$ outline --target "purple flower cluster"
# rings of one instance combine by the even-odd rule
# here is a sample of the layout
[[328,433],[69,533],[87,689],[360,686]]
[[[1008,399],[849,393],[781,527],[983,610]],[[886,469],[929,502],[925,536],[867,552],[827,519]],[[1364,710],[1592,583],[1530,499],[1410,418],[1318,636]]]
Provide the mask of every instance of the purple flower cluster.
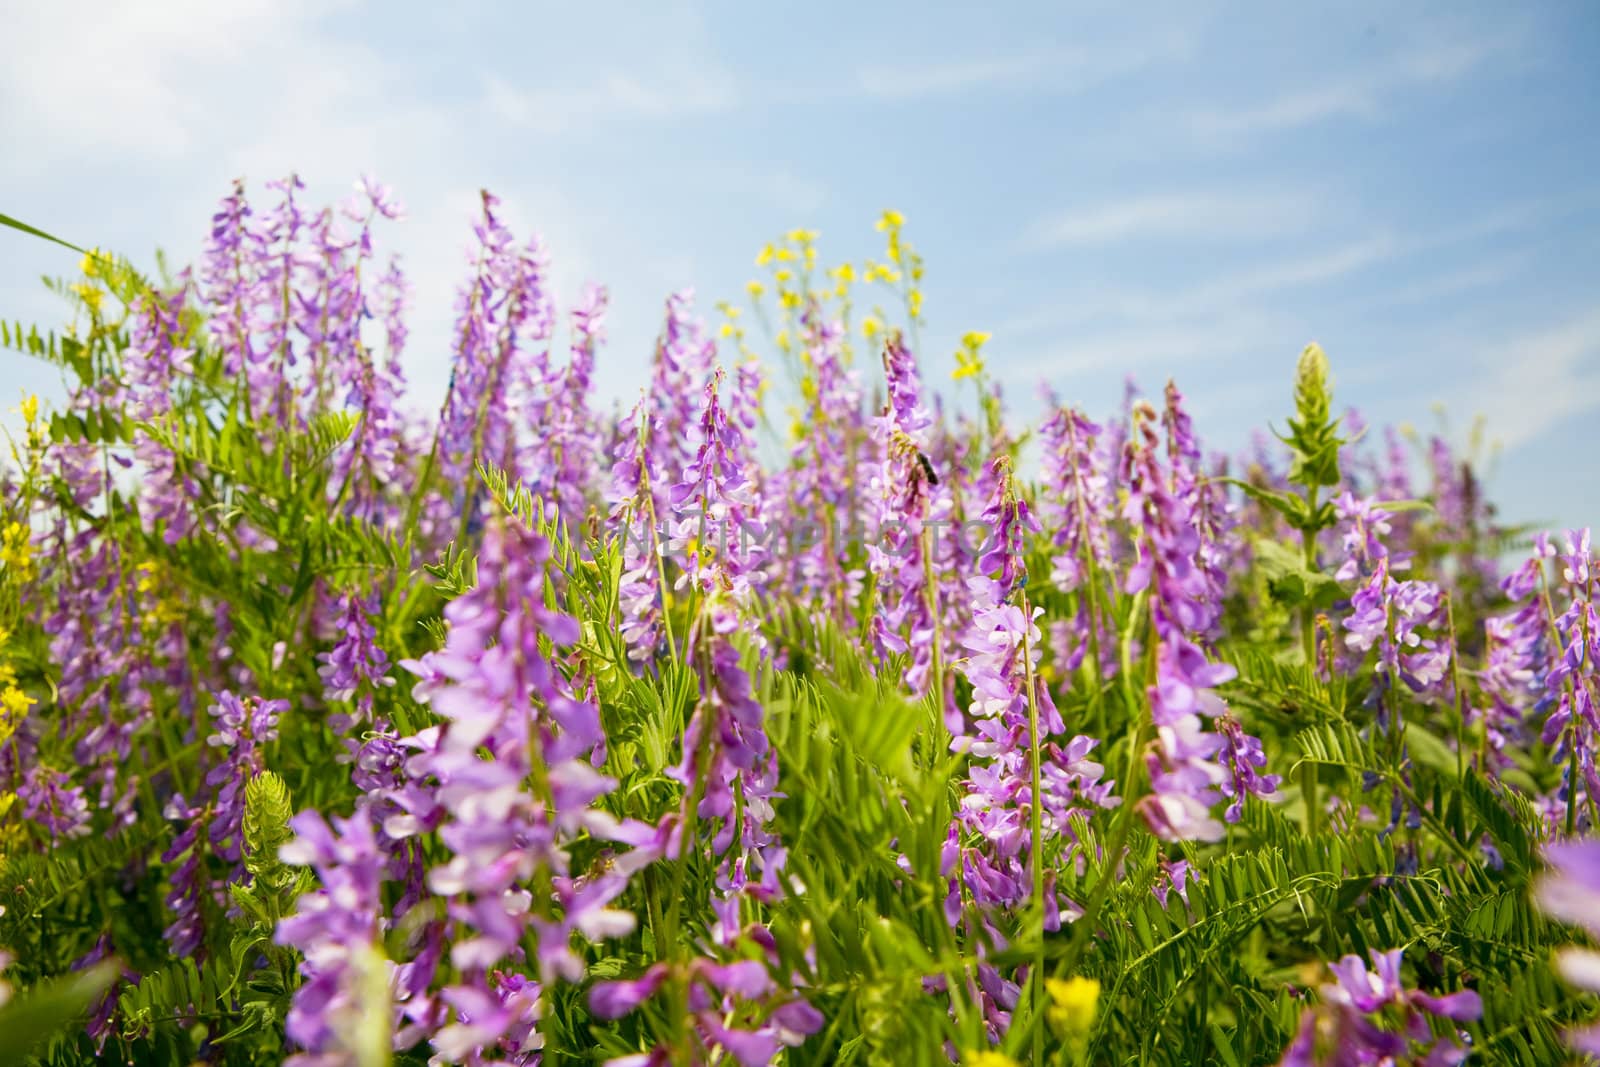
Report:
[[1534,554],[1502,580],[1499,587],[1513,606],[1511,611],[1484,618],[1485,651],[1483,668],[1477,678],[1485,706],[1478,711],[1484,722],[1488,752],[1502,767],[1509,758],[1502,753],[1509,743],[1525,739],[1527,715],[1545,699],[1545,683],[1550,671],[1552,655],[1551,635],[1544,599],[1545,561],[1556,553],[1546,534],[1540,533],[1534,538]]
[[[315,810],[297,814],[289,824],[297,836],[279,851],[282,862],[314,869],[318,888],[299,897],[295,913],[279,923],[274,939],[278,944],[296,948],[303,956],[299,969],[304,981],[296,990],[287,1016],[287,1038],[304,1052],[287,1060],[288,1067],[354,1067],[358,1062],[363,1020],[374,1012],[388,1013],[386,1005],[369,1003],[368,993],[375,985],[386,992],[392,982],[391,966],[382,956],[382,940],[387,927],[383,899],[384,861],[370,820],[363,811],[348,819],[335,817],[332,826]],[[387,1040],[391,1022],[383,1018],[381,1032]],[[382,968],[375,981],[369,971]]]
[[1439,997],[1406,987],[1400,974],[1402,949],[1371,952],[1372,970],[1358,955],[1347,955],[1329,967],[1336,981],[1321,987],[1322,1006],[1304,1013],[1297,1035],[1280,1060],[1280,1067],[1336,1067],[1414,1062],[1431,1067],[1452,1067],[1465,1061],[1469,1052],[1457,1042],[1435,1036],[1428,1017],[1457,1021],[1475,1020],[1482,1015],[1482,1003],[1477,993],[1468,989]]
[[1152,792],[1138,803],[1151,831],[1164,840],[1220,840],[1225,829],[1210,813],[1225,793],[1234,799],[1225,815],[1236,822],[1244,794],[1269,795],[1276,791],[1278,777],[1260,774],[1260,744],[1234,725],[1224,734],[1206,732],[1202,720],[1224,714],[1227,705],[1211,690],[1236,676],[1233,667],[1211,662],[1192,636],[1210,630],[1219,610],[1207,571],[1195,564],[1201,541],[1189,504],[1172,490],[1174,481],[1159,461],[1154,409],[1139,401],[1125,452],[1123,476],[1128,488],[1123,514],[1139,532],[1136,560],[1125,578],[1124,589],[1130,593],[1148,591],[1150,615],[1156,640],[1156,682],[1147,688],[1157,743],[1146,759]]
[[[768,1067],[784,1048],[799,1046],[807,1036],[820,1030],[825,1020],[804,998],[783,996],[770,977],[768,965],[777,963],[776,952],[768,945],[769,960],[742,960],[724,964],[698,958],[679,968],[665,962],[654,965],[636,979],[599,983],[592,988],[588,1002],[595,1014],[604,1019],[616,1019],[628,1015],[674,981],[687,987],[688,1020],[693,1043],[689,1062],[695,1065],[712,1064],[727,1056],[743,1067]],[[674,1061],[670,1049],[661,1046],[646,1052],[607,1060],[607,1067],[664,1067]]]
[[[911,654],[904,681],[913,694],[922,695],[945,680],[932,677],[936,657],[945,657],[943,562],[938,558],[937,537],[931,523],[949,524],[952,516],[949,489],[940,483],[924,450],[931,419],[922,402],[920,380],[915,358],[897,333],[889,338],[882,353],[889,401],[873,425],[874,444],[879,456],[868,472],[867,492],[874,505],[878,537],[867,546],[867,557],[874,584],[874,614],[870,625],[874,645],[880,656]],[[960,713],[946,703],[946,717],[953,734],[962,730]]]
[[[1586,931],[1591,939],[1600,940],[1600,840],[1588,839],[1546,845],[1544,855],[1551,868],[1536,885],[1535,897],[1541,909],[1558,920],[1575,925]],[[1569,983],[1590,992],[1600,993],[1600,952],[1591,948],[1572,946],[1561,951],[1557,958],[1558,968]],[[1600,1056],[1600,1023],[1567,1032],[1567,1039],[1573,1050],[1592,1056]]]
[[371,722],[375,690],[394,685],[393,679],[388,676],[389,662],[387,654],[376,643],[376,630],[373,621],[381,606],[376,595],[359,596],[351,591],[339,597],[339,609],[334,621],[338,638],[328,652],[319,654],[318,672],[324,687],[323,698],[330,703],[352,704],[351,710],[330,717],[330,727],[342,733],[356,723]]
[[[427,872],[428,890],[447,901],[447,919],[454,933],[448,959],[460,976],[437,994],[451,1019],[431,1039],[445,1062],[478,1062],[488,1048],[521,1053],[530,1050],[527,1013],[538,998],[495,978],[499,965],[525,959],[536,967],[541,982],[581,980],[585,969],[570,945],[575,932],[594,940],[631,931],[633,915],[607,907],[626,884],[625,871],[582,878],[570,871],[566,840],[580,832],[642,845],[654,828],[625,826],[591,806],[616,784],[593,769],[588,757],[604,739],[595,705],[574,697],[567,682],[542,649],[545,641],[558,650],[578,640],[577,622],[545,605],[544,594],[550,545],[521,523],[500,521],[488,528],[478,564],[478,586],[445,607],[448,637],[444,648],[403,665],[421,678],[414,693],[445,720],[435,745],[417,755],[417,772],[432,776],[439,812],[438,835],[450,858]],[[543,881],[554,889],[551,899],[537,899],[526,886]],[[391,818],[387,830],[404,829]]]
[[760,581],[758,566],[762,554],[760,508],[745,460],[744,436],[738,425],[729,418],[719,395],[724,375],[719,368],[704,387],[705,406],[698,420],[700,444],[668,496],[675,515],[668,546],[683,566],[675,587],[692,588],[705,595],[723,591],[739,602],[749,601]]
[[619,446],[612,470],[609,501],[608,531],[620,541],[623,568],[618,591],[622,635],[631,660],[642,665],[653,662],[663,643],[662,546],[659,541],[660,528],[656,517],[666,498],[656,485],[656,474],[651,468],[653,453],[650,443],[654,425],[648,400],[642,398],[616,426]]
[[208,745],[222,750],[222,759],[206,774],[205,783],[215,797],[208,828],[212,853],[235,866],[238,873],[242,873],[243,826],[245,811],[245,791],[252,777],[266,767],[263,746],[277,739],[278,718],[289,708],[288,701],[236,697],[224,690],[209,710],[216,729],[207,739]]
[[1336,515],[1347,526],[1341,536],[1343,561],[1334,576],[1341,581],[1368,580],[1374,573],[1378,562],[1387,560],[1391,570],[1404,569],[1400,560],[1391,560],[1385,541],[1393,531],[1392,516],[1376,499],[1358,497],[1346,489],[1335,501]]
[[[1593,805],[1600,800],[1600,773],[1596,769],[1596,751],[1600,746],[1600,703],[1595,696],[1600,685],[1600,616],[1594,603],[1595,571],[1589,529],[1567,531],[1555,559],[1565,605],[1559,616],[1549,620],[1553,654],[1545,682],[1544,702],[1550,709],[1543,728],[1542,741],[1555,747],[1553,757],[1571,765],[1564,788],[1567,811],[1593,818]],[[1551,601],[1545,604],[1547,617],[1555,615]]]
[[1439,587],[1435,583],[1413,580],[1401,581],[1391,577],[1391,561],[1387,556],[1378,559],[1369,580],[1352,595],[1349,616],[1343,620],[1345,647],[1362,654],[1376,649],[1380,675],[1391,688],[1400,681],[1423,700],[1445,700],[1450,696],[1449,667],[1453,651],[1451,636],[1445,630],[1445,615]]
[[842,350],[843,331],[840,324],[822,321],[818,310],[810,308],[805,317],[810,399],[805,415],[805,429],[791,451],[791,465],[779,487],[792,514],[812,517],[794,546],[786,577],[799,600],[816,604],[843,627],[855,626],[855,605],[863,589],[862,570],[851,566],[847,545],[838,537],[838,530],[855,511],[860,472],[871,475],[872,467],[866,463],[866,429],[862,417],[862,398],[857,373],[845,366]]
[[72,783],[72,778],[63,772],[39,765],[27,769],[17,793],[22,803],[22,816],[34,823],[44,831],[51,843],[85,835],[89,832],[90,809],[82,787]]
[[651,469],[659,475],[662,487],[675,485],[684,480],[684,472],[695,457],[696,443],[689,430],[699,423],[702,413],[695,400],[708,385],[715,363],[715,344],[706,336],[702,325],[694,314],[694,294],[691,289],[672,294],[667,301],[665,326],[657,345],[649,390],[646,394],[652,404],[655,423],[665,431],[649,440],[652,453]]
[[546,287],[547,266],[542,246],[536,237],[520,247],[497,213],[498,199],[484,191],[481,218],[473,227],[478,242],[473,254],[473,276],[457,296],[456,347],[450,382],[433,448],[437,464],[436,479],[428,484],[440,487],[429,508],[430,524],[439,543],[452,539],[459,528],[472,522],[480,508],[475,465],[484,462],[515,471],[516,427],[530,405],[535,415],[548,401],[548,361],[544,348],[553,325],[554,312]]
[[1040,431],[1045,446],[1042,514],[1050,530],[1053,550],[1051,579],[1065,592],[1078,594],[1075,615],[1054,622],[1051,638],[1061,673],[1077,670],[1091,650],[1098,649],[1100,677],[1111,677],[1115,671],[1115,634],[1100,605],[1110,602],[1108,579],[1114,573],[1108,522],[1115,510],[1105,458],[1098,446],[1104,430],[1076,409],[1060,407]]

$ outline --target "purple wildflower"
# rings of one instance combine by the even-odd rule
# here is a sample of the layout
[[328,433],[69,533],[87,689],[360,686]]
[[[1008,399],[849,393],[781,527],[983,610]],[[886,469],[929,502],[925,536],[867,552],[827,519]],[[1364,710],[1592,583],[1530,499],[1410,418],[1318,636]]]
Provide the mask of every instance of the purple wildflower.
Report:
[[22,815],[44,831],[51,843],[83,836],[89,832],[90,811],[82,786],[74,785],[68,774],[43,766],[36,765],[28,769],[17,792],[23,806]]
[[[1600,939],[1600,839],[1587,839],[1547,845],[1543,854],[1552,867],[1536,884],[1535,898],[1541,909],[1558,920],[1582,927],[1592,939]],[[1590,992],[1600,992],[1600,953],[1592,949],[1574,946],[1562,949],[1557,958],[1557,966],[1569,983]],[[1600,1025],[1590,1025],[1567,1033],[1568,1044],[1576,1051],[1590,1055],[1600,1055]]]
[[1400,973],[1402,949],[1385,952],[1371,950],[1372,970],[1358,955],[1347,955],[1329,967],[1336,981],[1321,987],[1322,1005],[1304,1013],[1297,1036],[1285,1052],[1279,1067],[1311,1067],[1315,1065],[1382,1064],[1398,1062],[1401,1058],[1435,1067],[1460,1064],[1468,1052],[1455,1041],[1435,1037],[1428,1022],[1428,1016],[1455,1021],[1475,1020],[1482,1015],[1482,999],[1470,989],[1439,997],[1406,988]]
[[671,488],[669,500],[677,515],[668,545],[683,566],[676,588],[692,587],[707,595],[721,586],[738,601],[748,601],[759,579],[756,568],[763,551],[759,506],[744,457],[743,436],[737,425],[729,419],[718,394],[723,378],[720,368],[705,386],[705,405],[700,420],[700,444],[691,462],[683,469],[682,480]]
[[349,591],[341,596],[336,624],[338,636],[331,650],[318,655],[318,672],[324,687],[323,698],[330,703],[355,704],[350,712],[341,712],[330,719],[330,726],[337,732],[344,732],[355,724],[371,721],[374,689],[394,685],[394,680],[388,676],[389,663],[387,654],[375,643],[376,631],[373,621],[380,607],[377,595],[360,596]]
[[208,832],[212,851],[242,872],[243,824],[245,812],[245,791],[251,778],[265,768],[262,746],[277,739],[277,719],[289,706],[287,700],[240,699],[224,690],[210,710],[217,730],[206,739],[209,745],[223,750],[223,759],[209,771],[205,779],[206,785],[215,791],[215,805]]
[[[1215,718],[1227,709],[1212,689],[1236,675],[1232,667],[1212,663],[1190,635],[1210,629],[1220,611],[1208,575],[1194,563],[1201,541],[1187,500],[1175,494],[1158,458],[1153,409],[1141,401],[1135,407],[1123,468],[1129,494],[1123,513],[1138,531],[1137,556],[1123,586],[1129,593],[1149,589],[1150,612],[1156,637],[1156,683],[1147,689],[1158,742],[1146,758],[1153,792],[1139,803],[1151,831],[1164,840],[1220,840],[1225,830],[1209,813],[1223,795],[1224,782],[1233,789],[1269,795],[1276,787],[1276,777],[1255,775],[1253,761],[1260,745],[1241,733],[1229,738],[1204,731],[1202,716]],[[1232,822],[1239,817],[1238,795],[1226,814]],[[1227,768],[1217,761],[1226,752]]]

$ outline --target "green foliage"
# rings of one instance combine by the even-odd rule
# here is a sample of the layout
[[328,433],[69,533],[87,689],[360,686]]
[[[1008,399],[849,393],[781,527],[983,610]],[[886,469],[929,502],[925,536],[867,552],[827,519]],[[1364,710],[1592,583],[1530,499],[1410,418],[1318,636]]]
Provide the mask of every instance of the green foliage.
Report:
[[40,983],[0,1008],[0,1049],[4,1049],[10,1063],[28,1063],[50,1041],[61,1037],[82,1019],[91,1005],[116,979],[118,966],[113,960],[76,974]]
[[278,849],[293,837],[288,824],[294,810],[287,787],[280,776],[269,770],[256,775],[247,785],[245,811],[243,823],[245,866],[252,876],[272,882],[281,881],[284,868],[278,857]]
[[1327,358],[1320,346],[1313,342],[1304,349],[1297,365],[1294,389],[1296,415],[1289,420],[1290,435],[1282,439],[1290,446],[1292,457],[1288,480],[1306,489],[1339,485],[1338,449],[1345,442],[1337,436],[1338,421],[1331,417],[1332,396]]
[[[1327,358],[1313,344],[1300,356],[1288,436],[1295,491],[1233,480],[1259,507],[1221,641],[1205,652],[1239,672],[1219,690],[1285,779],[1273,803],[1251,797],[1220,845],[1160,842],[1130,813],[1143,794],[1156,643],[1147,629],[1149,601],[1094,576],[1074,590],[1050,588],[1052,544],[1031,544],[1029,600],[1051,621],[1094,615],[1115,644],[1061,673],[1053,639],[1043,674],[1070,733],[1092,733],[1123,807],[1079,812],[1043,856],[1062,897],[1091,914],[1046,930],[1040,909],[983,916],[955,893],[945,850],[973,760],[952,750],[939,699],[906,696],[903,657],[873,655],[859,620],[846,625],[778,585],[765,594],[738,640],[780,773],[772,828],[788,849],[781,896],[749,907],[771,934],[772,976],[822,1010],[827,1025],[782,1055],[788,1065],[930,1065],[992,1046],[1021,1061],[1047,1032],[1061,1062],[1259,1065],[1279,1060],[1330,959],[1401,947],[1421,988],[1480,992],[1484,1017],[1464,1026],[1482,1062],[1557,1063],[1562,1029],[1594,1014],[1554,973],[1551,954],[1575,936],[1538,915],[1528,896],[1548,827],[1530,792],[1552,789],[1556,774],[1536,744],[1518,768],[1490,775],[1473,756],[1465,715],[1377,685],[1369,665],[1326,669],[1341,647],[1335,619],[1352,590],[1318,559],[1317,536],[1335,521],[1322,491],[1342,483]],[[188,858],[167,856],[175,828],[156,814],[173,794],[194,795],[212,764],[203,716],[159,689],[127,741],[141,757],[138,816],[118,832],[58,841],[0,822],[0,944],[18,956],[4,974],[24,992],[0,1012],[0,1051],[19,1062],[252,1065],[283,1062],[284,1023],[304,962],[273,935],[317,878],[279,859],[295,810],[345,814],[358,802],[345,736],[332,729],[319,666],[329,647],[314,607],[344,591],[376,591],[378,642],[392,661],[440,647],[448,635],[443,608],[478,585],[478,541],[464,513],[421,559],[415,525],[380,527],[339,507],[350,486],[337,461],[361,429],[361,412],[326,409],[268,435],[194,320],[183,320],[195,370],[174,384],[169,414],[140,420],[109,399],[50,416],[43,437],[99,460],[140,440],[166,450],[206,519],[204,536],[182,536],[141,514],[132,489],[116,483],[87,505],[43,476],[24,490],[117,545],[119,569],[147,583],[150,607],[130,640],[168,634],[184,656],[207,656],[227,604],[228,649],[264,697],[291,698],[279,738],[263,744],[244,794],[242,871],[198,842]],[[656,823],[681,809],[682,733],[702,696],[686,640],[704,605],[692,587],[665,596],[665,621],[680,638],[652,663],[636,664],[622,635],[623,548],[590,514],[562,514],[496,464],[480,462],[474,494],[502,519],[535,528],[552,546],[543,599],[580,624],[557,667],[569,687],[597,705],[606,737],[604,772],[618,783],[601,803],[609,817]],[[586,1005],[589,987],[687,952],[766,954],[707,942],[720,866],[704,847],[642,869],[618,904],[640,916],[638,933],[585,947],[583,982],[549,982],[541,1006],[547,1063],[585,1063],[633,1053],[682,1028],[682,1007],[653,1001],[623,1021],[600,1020]],[[127,339],[122,323],[97,316],[79,338],[0,323],[0,344],[59,365],[83,382],[117,375]],[[401,923],[357,958],[363,1013],[349,1041],[360,1067],[389,1064],[387,959],[402,960],[416,931]],[[1038,959],[1044,977],[1098,982],[1096,1009],[1072,1039],[1011,982]],[[192,858],[218,894],[203,901],[203,951],[175,960],[162,937],[182,859]],[[59,681],[44,631],[24,626],[5,653],[38,703],[55,713]],[[407,737],[439,721],[402,683],[373,694],[373,716]],[[102,1058],[76,1024],[106,990],[115,998],[114,1029]],[[617,860],[610,843],[589,836],[572,844],[571,875],[583,879]],[[984,1014],[984,983],[1000,986],[1014,1014],[1003,1034]],[[1494,593],[1474,589],[1456,630],[1475,634]],[[107,259],[118,299],[137,300],[142,282]],[[1418,534],[1429,560],[1454,561],[1463,545]],[[103,938],[116,962],[66,977]],[[441,846],[423,834],[415,859],[424,869],[440,861]],[[69,737],[36,738],[57,762],[71,760]],[[999,434],[999,401],[984,391],[985,435]],[[1093,662],[1104,650],[1122,669],[1110,682]],[[20,616],[15,591],[5,585],[4,622]],[[958,706],[973,694],[945,663]],[[1386,503],[1426,523],[1425,504]]]

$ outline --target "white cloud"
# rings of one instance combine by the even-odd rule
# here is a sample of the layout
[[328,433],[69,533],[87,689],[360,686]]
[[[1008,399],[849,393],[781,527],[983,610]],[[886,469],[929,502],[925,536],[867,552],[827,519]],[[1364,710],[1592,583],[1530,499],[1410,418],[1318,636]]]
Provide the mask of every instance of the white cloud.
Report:
[[1232,238],[1268,236],[1302,230],[1322,215],[1318,197],[1307,193],[1239,193],[1179,192],[1142,196],[1109,202],[1035,223],[1024,242],[1034,246],[1084,246],[1142,238]]
[[1323,252],[1273,262],[1239,272],[1199,286],[1180,296],[1178,302],[1184,307],[1237,304],[1248,297],[1259,296],[1294,288],[1319,284],[1334,280],[1391,257],[1400,250],[1402,243],[1384,233],[1347,243]]
[[[1278,317],[1255,309],[1228,308],[1171,319],[1134,322],[1115,327],[1086,330],[1069,341],[1053,343],[1033,350],[1026,358],[1007,359],[998,371],[1003,380],[1018,385],[1031,385],[1042,379],[1053,381],[1072,376],[1099,377],[1155,367],[1164,373],[1181,364],[1244,358],[1251,352],[1282,343],[1283,336],[1292,336]],[[1007,336],[997,331],[998,351],[1003,351]]]
[[1476,365],[1458,375],[1466,384],[1447,393],[1443,399],[1450,410],[1489,414],[1488,430],[1508,451],[1540,440],[1562,420],[1600,409],[1600,311],[1587,311],[1556,325],[1482,345],[1464,361]]
[[685,66],[660,70],[647,75],[611,71],[590,84],[525,90],[494,74],[485,79],[485,104],[493,116],[527,129],[552,135],[585,128],[597,122],[632,119],[666,119],[718,113],[733,109],[738,98],[731,78],[715,70]]
[[158,4],[24,4],[8,7],[6,19],[11,48],[0,70],[0,101],[5,101],[3,126],[12,145],[27,134],[33,161],[83,153],[108,163],[129,153],[142,157],[174,158],[203,145],[207,128],[214,125],[216,99],[239,93],[234,81],[243,69],[270,73],[277,61],[293,62],[301,40],[323,8],[294,0],[250,0],[225,5],[196,0],[172,0]]
[[1210,143],[1246,141],[1254,137],[1306,127],[1341,118],[1368,120],[1379,119],[1403,92],[1451,83],[1476,69],[1500,47],[1485,41],[1447,41],[1428,43],[1402,50],[1369,72],[1286,91],[1259,104],[1208,107],[1190,111],[1183,120],[1189,134],[1197,140]]
[[[8,187],[3,211],[55,226],[75,240],[111,246],[145,263],[158,245],[181,267],[198,253],[208,217],[232,178],[246,175],[253,200],[267,197],[261,182],[296,170],[309,183],[305,203],[340,200],[357,174],[372,173],[394,187],[409,211],[406,221],[379,228],[379,254],[400,253],[414,292],[406,366],[419,406],[434,405],[448,375],[455,288],[462,282],[480,182],[503,198],[503,215],[518,236],[544,235],[563,308],[589,278],[610,284],[614,298],[607,368],[626,381],[647,357],[669,277],[681,284],[684,263],[666,263],[577,183],[581,168],[548,160],[525,166],[551,134],[611,121],[652,123],[733,105],[736,87],[715,63],[702,24],[667,10],[611,51],[616,71],[476,62],[464,76],[466,87],[488,86],[485,94],[441,94],[438,83],[419,81],[415,56],[376,48],[365,37],[329,20],[336,9],[302,0],[250,0],[226,4],[178,0],[157,5],[34,4],[7,14],[16,52],[0,73],[0,169]],[[0,311],[48,323],[61,311],[37,286],[38,263],[64,270],[41,254],[0,264]],[[771,196],[813,204],[821,194],[796,177],[780,174],[771,178]],[[579,14],[599,26],[572,28],[573,40],[600,40],[607,16]],[[512,155],[497,150],[508,136],[524,146]],[[72,193],[53,175],[72,175],[79,183]]]
[[915,63],[879,63],[859,69],[855,78],[859,89],[868,95],[893,100],[909,100],[987,89],[1049,88],[1079,90],[1186,56],[1194,49],[1194,36],[1180,28],[1154,30],[1138,38],[1123,41],[1109,40],[1095,47],[1064,46],[976,58]]
[[1385,290],[1359,302],[1360,308],[1369,310],[1378,308],[1425,304],[1464,292],[1490,287],[1506,281],[1521,272],[1528,264],[1530,257],[1523,253],[1508,253],[1473,265],[1447,271],[1392,290]]

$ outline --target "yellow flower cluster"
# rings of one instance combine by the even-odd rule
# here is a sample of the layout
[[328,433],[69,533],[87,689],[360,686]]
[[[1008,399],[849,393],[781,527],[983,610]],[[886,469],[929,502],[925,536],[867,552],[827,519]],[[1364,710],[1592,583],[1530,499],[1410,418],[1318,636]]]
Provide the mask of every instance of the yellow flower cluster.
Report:
[[1089,1035],[1095,1019],[1101,987],[1097,980],[1079,976],[1066,980],[1050,978],[1044,983],[1051,1002],[1046,1010],[1047,1021],[1056,1032],[1070,1042],[1081,1042]]
[[921,286],[924,272],[923,261],[903,236],[905,217],[900,213],[891,209],[883,212],[876,224],[876,229],[885,235],[886,242],[885,255],[887,263],[868,262],[864,269],[864,276],[867,281],[878,280],[893,285],[903,285],[908,316],[914,324],[921,320],[923,297]]
[[981,357],[981,351],[984,344],[989,340],[991,335],[984,332],[972,331],[964,334],[960,347],[955,354],[957,365],[951,376],[956,380],[977,377],[984,373],[985,367]]
[[172,581],[163,581],[155,563],[147,561],[137,565],[135,587],[142,594],[151,594],[151,599],[141,617],[141,624],[146,632],[153,635],[184,619],[186,615],[183,603],[166,592],[180,587],[179,583]]
[[969,1051],[963,1058],[963,1067],[1020,1067],[1016,1060],[998,1051],[990,1050]]
[[27,452],[26,457],[20,452],[14,439],[10,439],[8,433],[9,449],[13,459],[22,469],[28,481],[37,473],[37,466],[45,444],[44,427],[39,418],[39,398],[35,395],[27,395],[14,411],[21,415],[24,421]]
[[0,531],[0,563],[17,582],[26,582],[33,577],[33,565],[31,539],[31,530],[24,523],[14,520],[6,523]]
[[0,746],[9,739],[35,702],[18,686],[14,665],[4,655],[12,634],[6,629],[0,626]]
[[70,291],[78,296],[92,316],[98,316],[106,290],[101,287],[100,281],[110,277],[106,268],[110,265],[106,257],[97,249],[92,249],[82,257],[79,267],[85,280],[69,286]]

